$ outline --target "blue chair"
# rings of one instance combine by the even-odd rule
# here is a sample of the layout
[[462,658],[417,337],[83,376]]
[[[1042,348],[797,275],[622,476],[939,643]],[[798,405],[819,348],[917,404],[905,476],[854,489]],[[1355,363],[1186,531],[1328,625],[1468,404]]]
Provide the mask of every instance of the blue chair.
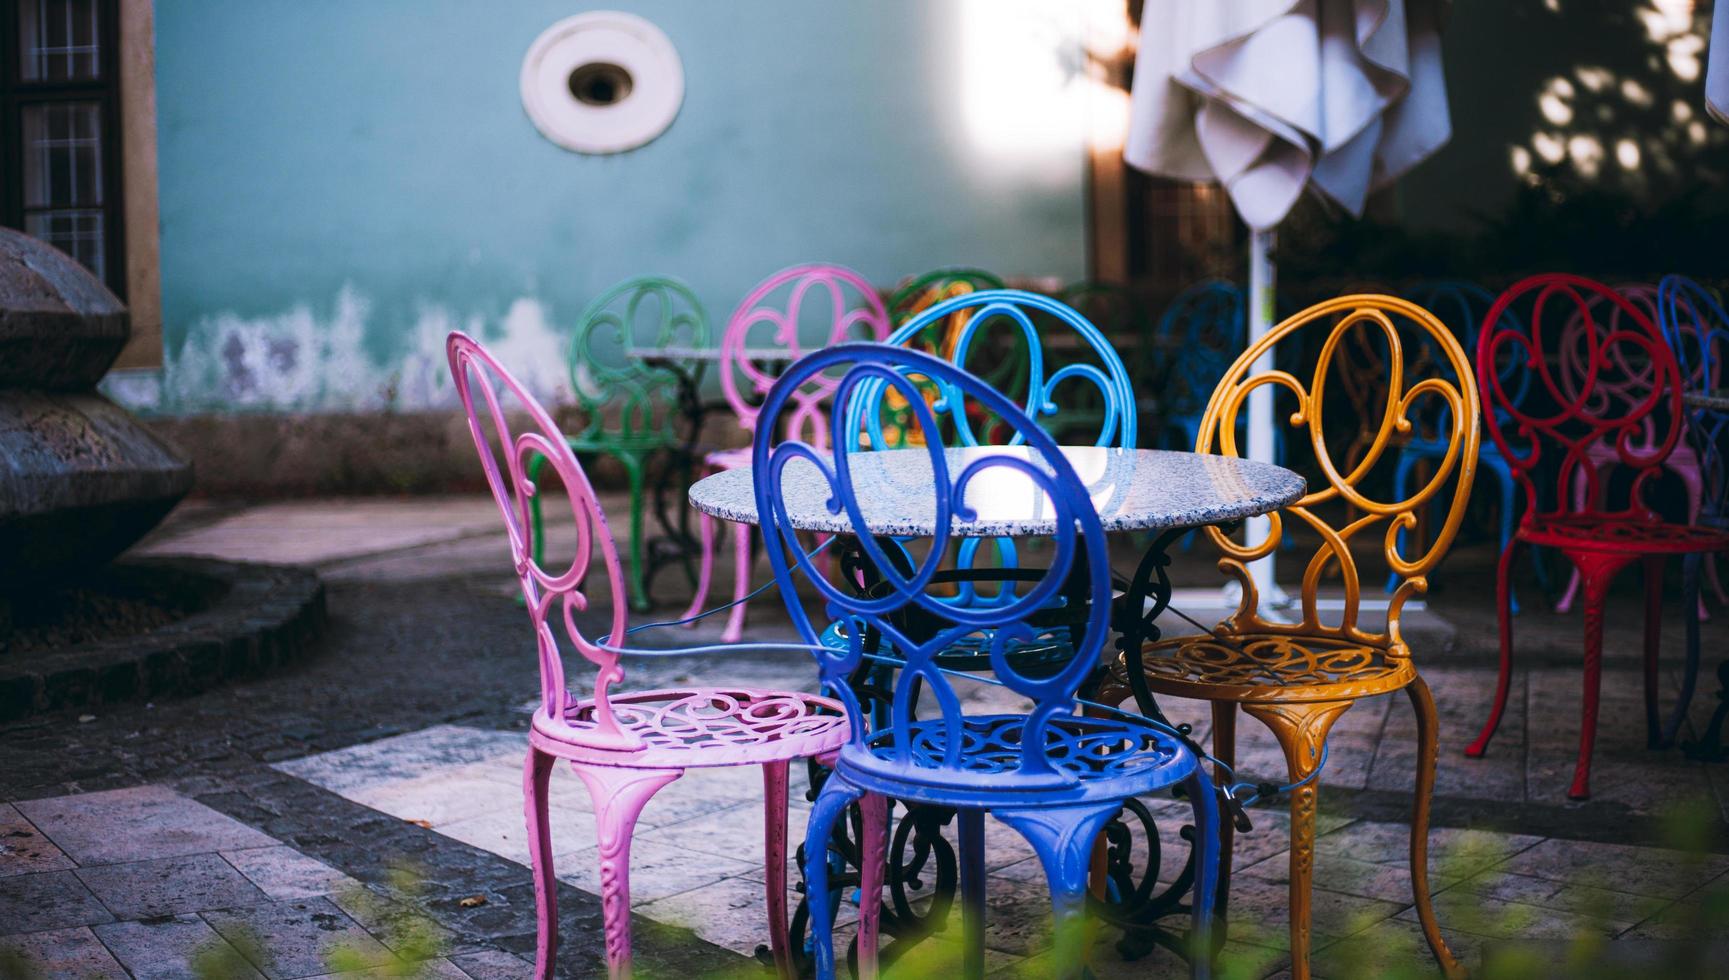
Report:
[[[1430,311],[1457,336],[1465,350],[1474,356],[1481,319],[1494,302],[1494,295],[1472,282],[1443,280],[1422,284],[1406,292],[1403,297]],[[1448,452],[1446,411],[1432,400],[1424,406],[1430,415],[1413,419],[1413,437],[1400,449],[1395,466],[1392,499],[1405,499],[1411,475],[1419,461],[1440,462]],[[1491,439],[1480,443],[1479,466],[1494,476],[1499,502],[1499,547],[1504,552],[1512,538],[1518,509],[1515,478],[1505,458]],[[1515,405],[1524,403],[1532,378],[1527,364],[1513,357],[1497,370],[1503,387]],[[1421,341],[1423,348],[1412,361],[1436,365],[1440,376],[1455,383],[1446,361],[1425,334]],[[1533,566],[1543,586],[1548,588],[1547,571],[1536,550],[1532,549]],[[1401,580],[1396,573],[1389,573],[1386,591],[1393,594]],[[1504,411],[1496,410],[1503,425],[1511,432],[1511,426]],[[1398,541],[1401,552],[1405,545],[1406,532],[1401,528]],[[1520,611],[1516,595],[1510,599],[1512,613]]]
[[[846,344],[813,354],[792,365],[767,396],[753,449],[754,494],[777,584],[799,635],[813,647],[830,617],[848,622],[840,643],[817,654],[823,682],[847,707],[851,732],[813,806],[804,853],[817,977],[835,977],[828,854],[836,822],[855,801],[863,812],[859,975],[873,976],[888,798],[958,810],[966,975],[978,977],[983,970],[984,814],[993,814],[1028,839],[1046,871],[1056,919],[1054,965],[1072,976],[1083,969],[1081,924],[1093,841],[1128,799],[1183,784],[1194,807],[1198,854],[1191,939],[1193,975],[1206,976],[1218,850],[1218,818],[1212,785],[1182,742],[1139,717],[1093,718],[1077,713],[1076,691],[1110,641],[1111,579],[1105,536],[1085,486],[1052,439],[1011,399],[943,360],[920,352],[881,345]],[[1012,600],[975,607],[952,602],[939,586],[955,523],[975,519],[966,492],[975,483],[1004,479],[1026,481],[1046,496],[1056,528],[1050,567],[1035,578],[1018,580]],[[869,388],[891,389],[910,407],[930,460],[934,519],[927,535],[878,536],[864,518],[858,495],[886,488],[853,486],[851,421],[861,421],[855,398],[880,409],[885,401]],[[864,569],[837,586],[805,553],[789,517],[784,480],[827,481],[830,514],[846,516]],[[938,655],[982,631],[990,631],[989,655],[998,681],[1033,704],[1027,712],[968,715]],[[969,402],[1003,423],[1023,453],[995,453],[966,461],[956,473],[941,443],[937,409],[925,399],[920,383],[937,386],[950,419],[963,419]],[[775,440],[776,419],[800,385],[820,374],[840,378],[833,408],[832,461],[805,443]],[[849,685],[869,659],[886,656],[898,667],[887,706],[873,717]],[[1011,663],[1007,647],[1060,631],[1076,654],[1029,675]],[[822,616],[814,619],[799,596],[800,576],[821,600]],[[917,717],[921,688],[941,709],[934,718]]]
[[1197,443],[1207,402],[1216,386],[1247,342],[1247,298],[1243,289],[1230,281],[1215,278],[1201,281],[1180,292],[1160,318],[1154,331],[1152,356],[1163,380],[1161,398],[1156,408],[1160,423],[1156,448],[1191,452]]
[[[1680,367],[1683,383],[1688,391],[1715,392],[1724,388],[1722,356],[1729,355],[1729,317],[1717,297],[1694,280],[1671,273],[1658,282],[1658,324]],[[1729,434],[1729,413],[1704,407],[1688,409],[1687,434],[1698,460],[1703,493],[1697,523],[1719,529],[1729,529],[1729,508],[1725,507],[1729,484],[1723,452],[1725,434]],[[1655,748],[1666,748],[1674,743],[1695,691],[1699,663],[1700,581],[1706,555],[1694,553],[1683,559],[1683,601],[1687,611],[1685,665],[1676,707],[1667,722],[1659,724],[1654,703],[1647,703],[1648,743]]]

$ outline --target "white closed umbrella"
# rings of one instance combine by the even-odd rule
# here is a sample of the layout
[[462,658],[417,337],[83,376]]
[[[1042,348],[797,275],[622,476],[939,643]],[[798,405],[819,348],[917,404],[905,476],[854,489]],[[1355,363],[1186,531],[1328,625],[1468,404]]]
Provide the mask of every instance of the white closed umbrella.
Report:
[[[1152,0],[1144,7],[1124,155],[1129,165],[1157,175],[1222,184],[1251,233],[1249,342],[1257,342],[1272,325],[1274,304],[1273,231],[1306,189],[1359,217],[1368,194],[1398,178],[1449,140],[1450,130],[1438,32],[1450,0]],[[1273,454],[1272,392],[1263,386],[1250,397],[1248,457],[1271,462]],[[1280,602],[1270,555],[1250,566],[1263,599]],[[1266,534],[1266,518],[1249,522],[1251,541]],[[1271,357],[1256,365],[1256,371],[1271,369]]]

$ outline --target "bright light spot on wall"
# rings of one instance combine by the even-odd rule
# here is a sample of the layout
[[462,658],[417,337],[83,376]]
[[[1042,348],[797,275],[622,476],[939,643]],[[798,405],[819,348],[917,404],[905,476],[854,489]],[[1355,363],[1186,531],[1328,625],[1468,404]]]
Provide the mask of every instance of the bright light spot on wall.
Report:
[[1546,164],[1558,164],[1566,155],[1566,146],[1559,135],[1547,133],[1537,133],[1532,141],[1537,154]]
[[1671,110],[1672,118],[1677,122],[1683,122],[1691,118],[1693,114],[1693,110],[1690,104],[1684,100],[1677,100],[1672,103]]
[[1623,98],[1631,104],[1640,108],[1648,108],[1654,104],[1654,96],[1652,92],[1637,81],[1632,79],[1624,79],[1621,84],[1620,90]]
[[1688,138],[1694,145],[1702,145],[1706,143],[1708,136],[1706,127],[1703,121],[1696,119],[1688,123],[1687,130]]
[[1560,0],[1543,0],[1545,7],[1552,12],[1559,13],[1561,10]]
[[1604,156],[1604,149],[1600,141],[1591,136],[1579,135],[1567,140],[1567,155],[1581,175],[1587,178],[1593,178],[1598,175]]
[[1125,144],[1130,114],[1130,92],[1096,80],[1089,80],[1087,106],[1089,143],[1095,153],[1120,154]]
[[1081,65],[1083,25],[1078,9],[1031,0],[962,0],[959,31],[962,126],[973,144],[997,163],[1018,163],[1074,154],[1088,133],[1087,101],[1092,89]]
[[1705,46],[1704,39],[1695,34],[1687,34],[1670,40],[1665,47],[1668,66],[1675,76],[1682,81],[1693,81],[1699,77],[1701,69],[1700,58]]
[[1616,142],[1615,152],[1617,161],[1624,169],[1634,170],[1639,166],[1641,155],[1638,147],[1631,139],[1622,139]]
[[1650,0],[1650,6],[1639,10],[1636,15],[1644,26],[1650,39],[1654,41],[1662,41],[1678,34],[1686,33],[1691,29],[1694,0]]
[[1582,67],[1577,69],[1575,73],[1585,88],[1594,93],[1600,92],[1612,84],[1614,77],[1612,73],[1606,69],[1599,67]]
[[1573,110],[1561,97],[1552,92],[1546,92],[1539,97],[1539,107],[1544,117],[1550,122],[1556,125],[1565,125],[1572,121],[1573,115]]
[[1120,55],[1130,44],[1133,34],[1133,25],[1128,16],[1127,3],[1123,0],[1085,0],[1086,48],[1095,57],[1107,59]]
[[1517,175],[1524,176],[1531,172],[1532,158],[1530,151],[1524,147],[1515,146],[1510,149],[1510,161],[1513,172]]

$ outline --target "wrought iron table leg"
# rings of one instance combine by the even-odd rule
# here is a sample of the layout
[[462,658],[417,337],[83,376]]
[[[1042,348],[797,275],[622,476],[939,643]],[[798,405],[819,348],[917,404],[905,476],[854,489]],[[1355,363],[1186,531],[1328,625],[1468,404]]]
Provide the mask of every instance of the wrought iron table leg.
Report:
[[[1164,859],[1154,816],[1140,800],[1130,800],[1105,830],[1107,899],[1095,902],[1095,913],[1126,931],[1116,948],[1128,960],[1138,959],[1160,945],[1186,957],[1191,953],[1187,935],[1161,926],[1160,919],[1192,911],[1187,901],[1195,879],[1194,826],[1184,825],[1178,834],[1191,845],[1183,867],[1171,885],[1159,891],[1158,878]],[[1183,528],[1164,531],[1151,540],[1124,592],[1113,624],[1119,633],[1118,648],[1123,655],[1128,685],[1140,714],[1170,726],[1145,680],[1141,651],[1162,637],[1157,621],[1170,605],[1172,587],[1168,574],[1171,547],[1193,529]],[[1214,894],[1215,944],[1222,939],[1228,890],[1221,884]],[[1134,873],[1135,837],[1145,840],[1145,867],[1137,883]],[[1235,522],[1220,527],[1227,532],[1235,527]],[[1172,726],[1187,735],[1189,727]],[[1103,681],[1105,667],[1096,680]]]
[[643,573],[647,589],[652,592],[654,582],[660,571],[670,564],[682,564],[689,587],[695,587],[697,576],[694,560],[702,547],[690,528],[691,508],[685,505],[685,490],[693,481],[697,465],[696,451],[708,408],[700,399],[700,386],[705,365],[699,362],[693,370],[671,360],[661,364],[675,374],[678,380],[679,410],[685,417],[688,427],[684,443],[665,454],[668,477],[656,481],[654,491],[654,517],[662,533],[645,544],[646,567]]

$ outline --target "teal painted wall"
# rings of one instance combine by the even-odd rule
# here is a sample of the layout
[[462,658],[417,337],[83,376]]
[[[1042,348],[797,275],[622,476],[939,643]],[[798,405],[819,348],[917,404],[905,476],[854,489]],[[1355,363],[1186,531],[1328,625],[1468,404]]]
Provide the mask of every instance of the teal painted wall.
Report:
[[977,35],[985,8],[1002,12],[991,30],[1015,32],[1062,65],[1079,65],[1079,49],[1058,5],[967,0],[881,0],[840,5],[783,0],[635,0],[604,6],[646,15],[670,36],[683,58],[687,92],[680,116],[660,139],[622,156],[579,156],[547,142],[524,115],[517,90],[521,57],[550,23],[594,6],[547,0],[163,0],[157,4],[157,81],[165,364],[161,410],[339,410],[448,404],[441,336],[455,326],[485,335],[548,396],[562,393],[562,338],[587,300],[613,281],[646,271],[685,277],[718,320],[754,282],[786,264],[820,259],[850,265],[885,287],[903,275],[943,264],[977,264],[1011,276],[1079,277],[1084,271],[1083,146],[1069,119],[1032,119],[1002,138],[980,142],[978,120],[991,83]]

